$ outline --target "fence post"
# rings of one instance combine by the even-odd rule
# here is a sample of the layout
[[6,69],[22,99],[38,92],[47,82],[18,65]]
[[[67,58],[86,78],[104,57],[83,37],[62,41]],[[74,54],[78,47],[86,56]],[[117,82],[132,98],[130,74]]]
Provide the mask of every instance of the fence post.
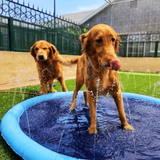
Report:
[[158,43],[160,42],[156,41],[155,44],[155,55],[153,56],[157,57],[158,51]]
[[14,51],[14,35],[13,22],[13,18],[9,17],[8,20],[8,26],[9,40],[9,49],[10,51]]

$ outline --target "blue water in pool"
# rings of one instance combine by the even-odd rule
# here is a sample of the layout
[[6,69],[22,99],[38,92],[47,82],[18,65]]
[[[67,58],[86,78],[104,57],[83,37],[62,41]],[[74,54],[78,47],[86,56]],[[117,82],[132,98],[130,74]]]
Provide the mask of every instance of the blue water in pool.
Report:
[[[97,115],[98,119],[97,123],[98,129],[98,133],[91,135],[87,132],[87,130],[90,124],[90,120],[89,107],[84,104],[84,99],[82,94],[79,94],[76,102],[77,106],[76,110],[72,112],[69,112],[69,107],[71,103],[72,96],[68,96],[63,98],[57,98],[36,104],[26,110],[21,117],[19,122],[22,130],[27,136],[31,136],[32,139],[37,142],[41,145],[49,149],[59,153],[73,157],[84,159],[106,160],[107,159],[121,160],[122,159],[130,160],[141,159],[160,159],[160,105],[150,102],[143,100],[131,98],[124,98],[124,106],[126,114],[128,121],[136,130],[135,132],[125,131],[121,126],[118,116],[118,114],[115,103],[111,97],[100,97],[97,107]],[[26,115],[28,115],[28,122],[26,116]],[[29,122],[29,128],[27,127]]]

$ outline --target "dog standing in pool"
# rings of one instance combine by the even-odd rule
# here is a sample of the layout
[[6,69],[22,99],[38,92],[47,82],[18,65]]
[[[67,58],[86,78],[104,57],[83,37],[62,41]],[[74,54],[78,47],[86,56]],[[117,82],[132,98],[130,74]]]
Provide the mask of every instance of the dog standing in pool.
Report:
[[123,101],[122,96],[119,80],[118,73],[119,68],[120,70],[120,63],[118,59],[116,54],[119,50],[120,40],[120,36],[112,28],[107,25],[102,24],[98,24],[92,28],[86,33],[80,36],[80,42],[81,40],[83,54],[81,56],[78,60],[77,64],[76,83],[76,88],[75,88],[70,107],[71,110],[75,109],[76,105],[76,98],[79,90],[84,83],[86,87],[86,92],[84,92],[85,103],[90,106],[90,115],[91,117],[90,126],[88,130],[90,134],[97,133],[97,126],[96,105],[96,101],[100,95],[106,96],[108,92],[113,98],[116,104],[119,114],[119,118],[124,129],[133,131],[134,129],[127,121],[123,105]]

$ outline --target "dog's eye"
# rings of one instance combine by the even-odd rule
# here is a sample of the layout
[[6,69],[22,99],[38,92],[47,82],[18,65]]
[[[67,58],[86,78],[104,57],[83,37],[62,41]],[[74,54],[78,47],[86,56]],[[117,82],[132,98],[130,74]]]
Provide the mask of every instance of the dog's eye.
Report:
[[35,49],[36,50],[38,50],[37,46]]
[[111,42],[115,42],[115,38],[110,39],[113,41]]
[[101,43],[102,43],[102,39],[100,38],[96,40],[96,42]]
[[46,47],[42,48],[45,50],[48,48]]

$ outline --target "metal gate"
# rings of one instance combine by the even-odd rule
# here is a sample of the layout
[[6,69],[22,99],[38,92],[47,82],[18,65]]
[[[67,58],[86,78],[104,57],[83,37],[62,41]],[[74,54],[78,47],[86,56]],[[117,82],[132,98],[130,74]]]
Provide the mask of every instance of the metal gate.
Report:
[[24,3],[20,4],[18,0],[15,2],[12,0],[2,0],[0,3],[0,9],[1,7],[0,14],[0,50],[13,51],[17,51],[28,52],[35,41],[40,40],[46,40],[54,44],[57,48],[61,54],[80,54],[81,50],[79,39],[79,35],[85,32],[87,32],[87,28],[84,27],[67,20],[63,19],[60,17],[54,17],[51,13],[43,12],[43,8],[40,12],[39,8],[35,9],[34,6],[30,8],[30,5],[26,6]]

